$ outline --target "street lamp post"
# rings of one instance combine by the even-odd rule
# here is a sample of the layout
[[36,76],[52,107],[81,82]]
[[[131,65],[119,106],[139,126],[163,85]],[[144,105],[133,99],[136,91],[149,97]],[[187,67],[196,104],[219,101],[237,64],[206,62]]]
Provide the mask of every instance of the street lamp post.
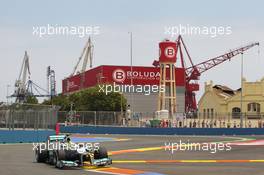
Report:
[[122,92],[119,92],[120,96],[120,109],[121,115],[123,118],[123,105],[122,96]]
[[240,128],[243,128],[243,109],[242,111],[243,107],[243,103],[242,105],[243,101],[243,51],[241,54],[241,88],[240,103]]
[[[130,82],[132,88],[133,84],[133,61],[132,48],[133,50],[132,45],[133,47],[132,43],[133,44],[132,42],[133,36],[132,32],[129,32],[130,36],[130,69],[131,73]],[[134,92],[131,93],[130,91],[131,95],[131,109],[133,112],[134,106],[134,101],[133,97],[134,99],[133,94]]]
[[9,102],[8,97],[9,99],[9,88],[11,87],[8,83],[7,88],[7,96],[6,94],[7,106]]

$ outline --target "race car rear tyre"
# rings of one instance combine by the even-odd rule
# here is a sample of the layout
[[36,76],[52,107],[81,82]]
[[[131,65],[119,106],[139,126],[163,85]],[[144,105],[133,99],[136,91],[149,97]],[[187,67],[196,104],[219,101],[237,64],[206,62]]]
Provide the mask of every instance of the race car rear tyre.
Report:
[[49,156],[48,158],[48,162],[50,165],[54,165],[54,156]]
[[53,157],[52,164],[55,165],[55,168],[58,160],[56,152],[53,152],[53,156],[52,159]]
[[66,151],[64,150],[58,150],[56,156],[57,154],[58,160],[66,160]]
[[99,149],[94,151],[94,159],[97,159],[108,158],[108,154],[106,148],[104,147],[99,147]]
[[39,147],[38,150],[35,151],[35,156],[36,162],[41,163],[45,162],[47,157],[47,152],[45,151],[40,152]]

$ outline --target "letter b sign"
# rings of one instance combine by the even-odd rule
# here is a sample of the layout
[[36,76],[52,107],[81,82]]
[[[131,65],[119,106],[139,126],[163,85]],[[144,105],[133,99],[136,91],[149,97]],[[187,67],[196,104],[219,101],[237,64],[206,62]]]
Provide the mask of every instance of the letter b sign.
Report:
[[167,47],[165,50],[165,56],[169,58],[173,58],[175,55],[175,49],[172,47]]
[[112,76],[114,81],[117,82],[123,82],[126,78],[126,76],[124,71],[120,69],[116,69],[115,72],[114,70]]

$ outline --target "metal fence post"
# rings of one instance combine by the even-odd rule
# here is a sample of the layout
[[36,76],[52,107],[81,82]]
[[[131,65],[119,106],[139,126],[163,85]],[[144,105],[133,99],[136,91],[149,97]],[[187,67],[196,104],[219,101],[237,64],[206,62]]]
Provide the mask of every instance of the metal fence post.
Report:
[[94,124],[96,127],[97,123],[96,119],[97,115],[96,117],[97,114],[95,110],[94,113]]
[[114,112],[113,115],[114,120],[112,120],[112,124],[116,125],[115,124],[115,120],[116,112]]
[[14,130],[14,118],[13,114],[15,113],[13,113],[11,118],[12,120],[12,130]]
[[11,121],[12,113],[14,111],[10,110],[8,118],[8,127],[10,131],[11,129],[11,125],[12,119]]
[[23,117],[23,130],[25,130],[26,119],[27,117],[27,111]]
[[242,127],[247,128],[247,124],[248,120],[247,117],[247,113],[244,113],[244,116],[245,120],[244,121],[244,125],[242,125]]
[[37,112],[37,116],[36,120],[37,118],[36,123],[36,130],[38,130],[38,126],[39,118],[39,112]]

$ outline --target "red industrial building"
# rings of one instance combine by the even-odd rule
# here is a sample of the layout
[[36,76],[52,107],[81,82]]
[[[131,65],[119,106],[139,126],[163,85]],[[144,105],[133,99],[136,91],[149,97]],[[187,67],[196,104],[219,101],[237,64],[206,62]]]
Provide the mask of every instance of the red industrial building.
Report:
[[[62,90],[63,94],[67,94],[75,92],[86,88],[95,86],[99,84],[112,84],[114,83],[122,85],[131,85],[131,83],[134,85],[155,85],[159,86],[160,76],[160,69],[159,67],[127,66],[121,66],[103,65],[91,69],[87,71],[82,74],[78,74],[70,77],[63,80],[62,85]],[[126,97],[128,102],[131,106],[135,112],[155,112],[157,109],[158,93],[151,93],[150,95],[146,95],[142,93],[133,93],[133,96],[129,93],[124,93],[125,97]],[[185,104],[185,68],[176,68],[175,75],[176,79],[177,97],[177,111],[184,112]],[[133,78],[131,82],[131,77]]]

